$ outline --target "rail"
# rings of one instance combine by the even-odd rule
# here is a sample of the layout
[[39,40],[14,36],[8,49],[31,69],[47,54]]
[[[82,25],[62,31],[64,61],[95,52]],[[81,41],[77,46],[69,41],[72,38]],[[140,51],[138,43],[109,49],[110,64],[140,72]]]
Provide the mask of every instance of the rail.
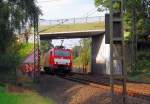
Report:
[[[61,75],[60,77],[65,79],[68,80],[84,84],[89,85],[95,87],[104,87],[102,88],[110,90],[109,83],[109,78],[107,77],[102,78],[100,81],[96,81],[88,79],[80,78],[73,75],[75,74],[70,74],[72,75]],[[130,96],[138,98],[149,101],[150,94],[148,94],[144,92],[141,93],[141,92],[130,90],[132,89],[127,89],[127,95]],[[114,90],[116,94],[117,95],[121,95],[122,93],[122,89],[120,85],[121,81],[117,80],[115,80],[115,85]],[[81,76],[83,76],[82,74]]]

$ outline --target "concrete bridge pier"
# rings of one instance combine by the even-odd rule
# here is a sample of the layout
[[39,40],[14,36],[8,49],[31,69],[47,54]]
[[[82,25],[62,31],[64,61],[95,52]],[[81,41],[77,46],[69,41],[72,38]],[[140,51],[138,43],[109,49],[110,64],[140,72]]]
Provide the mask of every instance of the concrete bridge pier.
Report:
[[91,55],[92,53],[91,57],[92,55],[91,60],[92,61],[91,68],[92,69],[91,72],[93,74],[106,74],[106,56],[105,58],[106,55],[105,54],[107,53],[105,48],[108,48],[104,46],[106,45],[104,39],[105,41],[104,37],[106,36],[102,35],[98,35],[93,37],[92,38],[92,48],[91,46],[92,50]]
[[[94,74],[104,74],[109,75],[110,73],[110,58],[109,60],[110,56],[110,45],[105,43],[105,34],[100,34],[102,35],[93,36],[92,39],[92,45],[91,49],[92,47],[91,57],[92,55],[91,60],[91,73]],[[115,60],[114,63],[114,70],[113,68],[114,72],[113,70],[114,75],[118,75],[121,74],[122,64],[120,61]],[[118,56],[119,55],[119,51],[118,47],[115,46],[113,49],[114,49],[114,56]]]

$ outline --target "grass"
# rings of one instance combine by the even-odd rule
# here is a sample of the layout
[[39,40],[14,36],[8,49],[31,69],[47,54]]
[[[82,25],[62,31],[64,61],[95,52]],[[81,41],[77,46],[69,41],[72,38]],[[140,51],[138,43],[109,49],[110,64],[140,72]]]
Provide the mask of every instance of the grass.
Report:
[[68,24],[64,25],[66,24],[62,25],[48,26],[46,26],[40,27],[40,30],[46,30],[41,32],[43,33],[45,33],[52,32],[50,33],[57,32],[61,32],[74,31],[78,31],[89,30],[93,30],[104,29],[105,27],[104,23],[102,22],[97,22],[93,23],[84,23],[80,24],[82,23],[76,24]]
[[33,48],[34,45],[30,43],[26,43],[28,44],[25,43],[21,44],[20,48],[21,47],[19,51],[19,55],[21,59],[23,59],[32,52]]
[[45,98],[41,96],[36,93],[31,92],[29,93],[9,93],[4,92],[0,93],[0,103],[3,104],[54,104],[53,101],[52,101],[47,98]]
[[29,92],[16,93],[12,92],[14,93],[6,91],[5,85],[4,87],[1,83],[0,85],[0,104],[53,104],[55,103],[51,100],[47,98],[41,96],[37,93],[33,91],[34,92],[29,91],[31,92],[27,91]]
[[130,81],[136,81],[141,82],[150,83],[150,74],[149,77],[147,73],[147,75],[145,74],[138,74],[136,75],[132,76],[134,75],[129,75],[128,78]]
[[5,91],[5,85],[2,83],[0,83],[0,93]]

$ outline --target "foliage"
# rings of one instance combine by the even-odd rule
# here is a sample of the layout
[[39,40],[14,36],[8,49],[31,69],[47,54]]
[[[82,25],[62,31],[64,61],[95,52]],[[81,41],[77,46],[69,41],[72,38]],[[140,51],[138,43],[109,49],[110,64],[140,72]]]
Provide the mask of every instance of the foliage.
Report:
[[82,38],[80,42],[81,44],[81,48],[82,46],[81,50],[81,54],[80,57],[81,55],[81,60],[82,64],[86,66],[87,65],[88,65],[91,60],[90,61],[91,55],[91,40],[87,38],[83,39]]
[[48,40],[43,40],[41,41],[40,50],[42,54],[46,52],[53,47],[52,42],[51,44],[51,40],[46,41]]
[[138,59],[137,63],[137,67],[136,70],[129,72],[128,71],[128,76],[129,80],[138,81],[142,82],[146,82],[150,83],[150,49],[147,48],[147,49],[142,48],[138,50],[137,55]]
[[150,27],[149,29],[150,25],[150,19],[145,19],[144,30],[145,31],[144,35],[150,35]]
[[21,60],[22,60],[33,51],[33,45],[34,44],[30,43],[25,44],[27,43],[23,43],[19,45],[19,47],[18,54]]
[[[123,0],[124,2],[124,27],[126,32],[125,34],[125,38],[126,40],[130,40],[132,41],[128,43],[130,43],[132,48],[131,49],[131,73],[137,74],[136,75],[140,73],[144,74],[146,73],[142,73],[146,70],[150,68],[148,59],[144,57],[143,59],[139,59],[139,57],[137,57],[137,44],[139,39],[145,40],[145,37],[149,35],[150,35],[150,4],[150,0]],[[95,0],[95,5],[97,6],[101,5],[105,7],[105,8],[109,8],[109,1],[111,0]],[[119,7],[118,5],[114,4],[113,6],[113,10],[115,7],[115,9]]]
[[[18,66],[19,60],[19,56],[15,54],[10,54],[6,53],[8,54],[4,54],[0,56],[0,66],[3,66],[1,67],[8,69],[6,68],[11,68],[12,69],[16,68],[17,64]],[[9,62],[8,63],[8,61],[9,61]]]
[[0,82],[0,92],[5,92],[6,85],[5,84]]
[[82,46],[78,47],[77,46],[73,48],[73,53],[74,51],[73,55],[74,59],[73,57],[73,62],[76,67],[81,67],[82,65],[82,68],[86,70],[88,65],[90,64],[91,60],[91,39],[87,38],[82,39],[80,41],[80,45]]
[[73,47],[72,51],[73,59],[77,58],[79,55],[81,48],[80,46],[77,46]]
[[7,9],[9,9],[6,5],[5,3],[4,6],[1,2],[0,7],[0,14],[1,12],[0,19],[0,53],[3,52],[3,54],[6,50],[6,46],[7,47],[11,44],[12,38],[12,33],[13,35],[12,30],[9,26],[9,12],[8,14],[9,10]]
[[0,55],[0,80],[5,80],[9,81],[10,80],[14,82],[16,78],[16,70],[17,68],[27,55],[31,52],[33,48],[33,44],[24,44],[26,43],[21,44],[13,42],[14,43],[10,46],[12,47],[9,47],[8,52],[5,53]]
[[0,3],[0,14],[1,12],[0,19],[0,53],[5,53],[11,44],[11,41],[14,35],[14,32],[16,32],[16,30],[20,30],[22,26],[26,25],[27,21],[30,24],[36,24],[37,21],[38,23],[38,17],[41,12],[40,11],[38,7],[36,6],[35,1],[36,0],[1,0]]
[[38,18],[41,13],[35,2],[35,0],[0,0],[0,70],[1,74],[0,77],[4,76],[6,75],[2,72],[6,72],[8,77],[12,78],[11,77],[15,76],[16,72],[16,69],[20,62],[22,57],[24,57],[24,56],[26,52],[25,51],[22,55],[18,52],[20,51],[23,52],[19,49],[24,47],[16,42],[15,32],[20,31],[21,27],[22,27],[28,23],[29,25],[33,25],[35,26],[38,22]]
[[7,69],[12,68],[10,69],[15,69],[17,65],[18,65],[20,60],[19,61],[19,56],[17,52],[18,52],[19,47],[17,46],[20,46],[16,44],[18,43],[14,42],[16,41],[12,39],[11,43],[13,43],[6,49],[8,50],[4,53],[1,53],[0,58],[0,64],[1,68],[5,68],[3,70],[6,68]]
[[82,65],[81,58],[82,57],[75,57],[77,58],[73,58],[73,65],[78,66],[78,67]]
[[53,47],[54,47],[52,43],[51,42],[53,41],[49,40],[41,40],[40,45],[41,59],[41,64],[45,63],[44,62],[43,58],[44,60],[44,53],[47,52],[49,51],[47,50],[49,50]]
[[144,73],[140,74],[140,73],[135,75],[129,74],[128,76],[128,80],[133,81],[139,82],[150,83],[150,76],[149,78],[150,74],[148,73],[146,73],[142,74]]
[[[145,16],[148,14],[147,10],[150,9],[150,6],[143,5],[142,1],[143,1],[145,0],[140,1],[142,0],[125,0],[124,4],[125,10],[125,14],[124,18],[125,22],[125,28],[127,32],[128,30],[131,34],[132,30],[131,32],[132,26],[131,28],[132,24],[131,25],[133,17],[137,17],[136,18],[137,32],[139,35],[148,34],[149,30],[150,32],[149,27],[150,18],[149,20],[148,17]],[[109,7],[109,0],[95,0],[95,5],[97,6],[101,5],[107,8]],[[114,8],[118,8],[118,5],[114,4],[113,6]],[[133,12],[135,9],[135,16],[133,16]],[[147,1],[148,3],[148,0]]]
[[108,7],[109,5],[109,1],[107,0],[95,0],[95,5],[97,6],[101,5],[105,7]]
[[75,67],[80,69],[81,67],[86,70],[89,69],[87,68],[89,64],[90,66],[91,58],[91,41],[92,43],[91,39],[87,38],[83,38],[85,39],[81,39],[80,42],[80,46],[75,46],[73,49],[73,63]]
[[144,50],[139,50],[138,53],[138,59],[139,59],[137,63],[138,67],[138,71],[141,73],[149,73],[150,75],[150,69],[149,71],[150,65],[150,49],[145,50],[143,49]]
[[18,55],[16,54],[9,54],[7,53],[0,56],[0,80],[3,81],[8,81],[14,83],[16,79],[16,69],[20,62],[20,59]]

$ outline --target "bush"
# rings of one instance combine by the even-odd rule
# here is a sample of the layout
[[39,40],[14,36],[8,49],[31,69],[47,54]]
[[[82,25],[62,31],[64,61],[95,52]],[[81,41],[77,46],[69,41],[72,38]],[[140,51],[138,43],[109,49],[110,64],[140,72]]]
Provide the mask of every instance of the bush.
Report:
[[16,70],[17,68],[27,55],[31,52],[32,52],[33,46],[33,44],[27,44],[21,43],[21,44],[14,42],[12,42],[11,46],[7,48],[7,52],[3,53],[0,54],[0,80],[15,80],[16,76]]
[[26,44],[23,43],[19,45],[19,47],[18,54],[21,60],[20,61],[24,60],[27,55],[29,55],[29,52],[30,54],[33,50],[33,44],[27,43],[29,44],[24,43]]
[[19,63],[20,58],[19,57],[17,54],[6,53],[8,54],[4,54],[0,56],[0,67],[7,69],[9,68],[14,69],[16,68]]
[[6,80],[4,81],[8,80],[7,81],[9,80],[12,81],[15,81],[16,75],[16,69],[19,64],[20,60],[19,56],[16,54],[7,53],[0,56],[0,79],[2,80]]

